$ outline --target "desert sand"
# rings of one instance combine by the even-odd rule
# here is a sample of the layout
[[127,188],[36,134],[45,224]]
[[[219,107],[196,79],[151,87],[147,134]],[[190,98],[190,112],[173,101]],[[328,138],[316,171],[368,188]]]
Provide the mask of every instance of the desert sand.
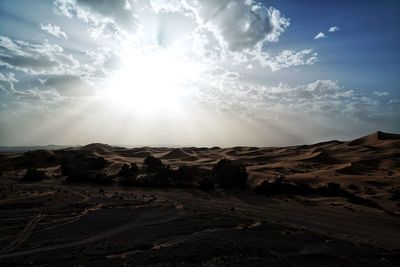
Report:
[[[13,152],[0,154],[0,266],[267,266],[400,266],[400,135],[377,132],[351,141],[330,141],[316,144],[285,147],[177,148],[158,147],[126,148],[97,144],[53,150],[37,150],[24,153]],[[141,170],[145,158],[150,156],[158,158],[173,171],[181,166],[200,168],[196,173],[208,173],[218,161],[225,158],[247,170],[248,180],[246,187],[223,188],[217,184],[203,189],[196,177],[188,182],[184,173],[179,184],[169,181],[161,186],[157,183],[153,186],[121,184],[121,169],[124,164],[135,164]],[[98,173],[111,178],[105,182],[92,182],[98,179],[69,182],[65,174],[65,162],[86,163],[90,174]],[[45,178],[38,181],[25,181],[27,169],[34,169],[44,172]]]

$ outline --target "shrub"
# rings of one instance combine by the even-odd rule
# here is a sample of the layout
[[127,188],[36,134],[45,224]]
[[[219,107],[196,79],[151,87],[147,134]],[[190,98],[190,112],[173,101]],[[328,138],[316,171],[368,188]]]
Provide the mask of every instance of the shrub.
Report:
[[175,180],[182,181],[194,181],[199,175],[199,170],[197,167],[193,166],[181,166],[173,173],[173,177]]
[[87,170],[81,169],[71,169],[66,173],[62,172],[64,173],[62,174],[67,175],[67,179],[66,177],[65,181],[70,183],[89,182],[93,180],[94,180],[95,174]]
[[390,198],[389,198],[390,200],[399,201],[400,199],[400,190],[395,190],[392,194]]
[[108,175],[104,174],[106,173],[97,173],[93,178],[92,182],[98,184],[108,184],[113,182],[115,177],[116,176]]
[[247,185],[248,175],[245,168],[239,165],[233,164],[230,160],[225,158],[220,160],[213,168],[215,178],[215,182],[219,185],[224,188],[232,188],[236,187],[243,188]]
[[356,190],[354,191],[359,190],[359,187],[357,185],[353,184],[350,184],[346,187],[351,190]]
[[168,177],[164,176],[160,176],[152,174],[143,174],[137,176],[135,181],[134,184],[138,186],[147,187],[156,187],[154,188],[168,187],[170,184],[170,180]]
[[85,167],[85,169],[92,170],[97,170],[105,168],[107,166],[107,162],[104,158],[100,157],[88,157],[84,159]]
[[158,158],[151,156],[149,156],[145,158],[143,165],[144,165],[148,166],[149,169],[154,170],[161,168],[163,165],[162,161]]
[[292,183],[281,180],[277,179],[279,180],[271,181],[266,181],[268,180],[263,181],[260,185],[255,188],[255,192],[258,194],[269,195],[277,195],[281,194],[294,195],[294,194],[301,195],[309,194],[313,193],[313,190],[309,185],[305,184],[300,184]]
[[40,181],[47,178],[45,172],[35,169],[31,168],[27,170],[25,174],[21,179],[21,181],[33,182],[34,181]]
[[343,192],[339,183],[331,182],[326,185],[318,188],[318,193],[324,196],[330,196],[328,197],[336,196],[340,196]]
[[134,176],[129,176],[127,177],[122,177],[119,181],[119,185],[124,186],[135,186],[136,184],[136,177]]
[[139,170],[137,165],[133,163],[131,165],[125,164],[123,165],[121,169],[118,173],[118,176],[125,177],[131,177],[136,175],[138,171]]

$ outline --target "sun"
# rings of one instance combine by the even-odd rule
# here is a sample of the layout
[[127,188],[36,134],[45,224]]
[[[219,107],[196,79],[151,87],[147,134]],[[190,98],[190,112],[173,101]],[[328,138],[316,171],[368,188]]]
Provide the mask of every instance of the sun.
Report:
[[110,81],[106,94],[107,98],[118,106],[143,111],[153,111],[175,107],[182,101],[183,97],[189,93],[191,87],[199,78],[203,70],[202,65],[181,55],[173,50],[163,47],[156,47],[149,49],[133,49],[122,56],[122,63],[120,69],[114,73]]

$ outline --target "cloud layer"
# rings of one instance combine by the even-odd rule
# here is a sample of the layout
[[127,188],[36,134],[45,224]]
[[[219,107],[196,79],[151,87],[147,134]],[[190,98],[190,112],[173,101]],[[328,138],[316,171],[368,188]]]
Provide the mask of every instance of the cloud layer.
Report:
[[[262,1],[248,0],[77,0],[54,0],[51,7],[58,16],[56,21],[37,21],[34,25],[37,31],[31,39],[18,38],[0,35],[0,124],[5,125],[0,134],[6,140],[13,140],[12,132],[18,132],[23,124],[33,128],[38,124],[46,126],[37,136],[46,136],[45,129],[51,133],[53,125],[70,123],[76,125],[67,138],[53,142],[87,142],[92,135],[108,132],[104,142],[119,143],[133,143],[130,138],[136,136],[145,142],[150,135],[163,141],[163,135],[188,143],[195,139],[184,139],[191,134],[200,140],[222,141],[232,134],[231,144],[252,140],[257,144],[273,145],[312,141],[321,133],[332,131],[332,124],[361,130],[382,125],[400,125],[396,112],[399,108],[399,100],[378,88],[369,93],[361,88],[345,88],[333,75],[320,72],[318,42],[311,40],[302,42],[301,46],[291,42],[292,38],[283,38],[293,22],[280,11]],[[322,39],[341,30],[336,25],[317,34],[313,39]],[[150,80],[149,84],[160,86],[149,93],[139,91],[147,88],[143,77]],[[124,106],[112,99],[114,91],[122,94]],[[132,125],[138,125],[150,131],[148,135],[138,133]],[[184,81],[182,88],[166,88],[168,83],[176,85],[175,80]],[[123,140],[110,130],[123,128]],[[315,131],[308,138],[301,133],[300,128]],[[318,29],[311,29],[301,35],[306,39]],[[144,94],[147,103],[139,103]],[[105,129],[101,126],[108,123],[113,125]],[[170,94],[178,98],[171,101]],[[50,135],[44,141],[52,140]],[[162,103],[162,107],[153,107]]]
[[44,31],[50,34],[59,38],[64,37],[62,38],[68,39],[68,37],[66,33],[62,31],[60,27],[55,25],[47,24],[48,25],[40,24],[40,28]]

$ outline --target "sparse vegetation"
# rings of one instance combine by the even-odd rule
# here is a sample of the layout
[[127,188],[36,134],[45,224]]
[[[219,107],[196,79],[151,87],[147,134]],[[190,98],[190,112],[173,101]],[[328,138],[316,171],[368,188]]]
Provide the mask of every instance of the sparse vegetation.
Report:
[[215,183],[224,188],[243,188],[247,185],[248,175],[246,171],[245,167],[235,164],[230,160],[225,158],[220,160],[213,168],[215,179]]
[[315,191],[308,184],[294,183],[288,182],[284,180],[279,177],[273,181],[269,181],[267,180],[263,181],[260,185],[255,188],[255,192],[258,194],[261,194],[269,196],[284,194],[289,195],[300,195],[311,194]]
[[149,169],[150,170],[155,170],[159,169],[164,166],[163,165],[162,161],[158,158],[151,156],[145,157],[143,165],[147,166]]
[[129,165],[128,164],[124,164],[121,169],[118,173],[118,176],[127,178],[128,177],[132,177],[136,175],[138,173],[139,169],[137,165],[133,163]]
[[46,179],[47,177],[45,173],[45,172],[33,168],[29,168],[26,172],[24,176],[21,179],[21,181],[30,182],[40,181]]
[[114,182],[115,176],[111,175],[108,175],[104,173],[100,172],[93,177],[93,178],[92,182],[98,184],[109,184]]
[[170,179],[166,176],[151,174],[141,174],[137,176],[135,180],[135,185],[138,186],[147,187],[162,188],[170,186]]
[[344,191],[343,189],[342,191],[340,184],[338,183],[331,182],[327,184],[327,185],[319,187],[317,190],[317,194],[318,193],[321,195],[329,197],[340,196]]
[[394,190],[392,193],[391,197],[388,199],[395,201],[400,201],[400,190]]

